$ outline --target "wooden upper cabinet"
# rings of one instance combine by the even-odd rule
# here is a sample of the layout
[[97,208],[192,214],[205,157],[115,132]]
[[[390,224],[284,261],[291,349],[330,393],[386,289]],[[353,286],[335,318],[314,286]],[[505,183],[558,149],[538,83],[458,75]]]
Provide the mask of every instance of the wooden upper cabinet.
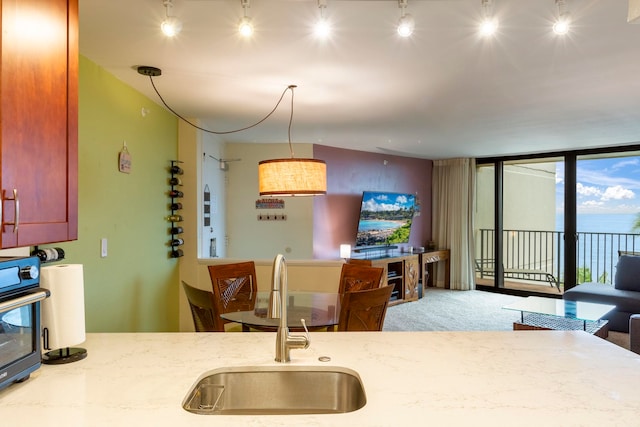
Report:
[[2,6],[0,108],[0,146],[2,230],[0,248],[29,246],[77,239],[78,85],[78,0],[0,0]]

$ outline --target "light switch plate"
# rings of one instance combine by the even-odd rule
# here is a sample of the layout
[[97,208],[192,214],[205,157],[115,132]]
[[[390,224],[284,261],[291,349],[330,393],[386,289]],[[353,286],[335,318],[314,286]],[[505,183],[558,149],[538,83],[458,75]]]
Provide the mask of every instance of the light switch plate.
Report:
[[102,238],[101,241],[101,257],[103,258],[107,257],[107,252],[108,254],[107,247],[107,238]]

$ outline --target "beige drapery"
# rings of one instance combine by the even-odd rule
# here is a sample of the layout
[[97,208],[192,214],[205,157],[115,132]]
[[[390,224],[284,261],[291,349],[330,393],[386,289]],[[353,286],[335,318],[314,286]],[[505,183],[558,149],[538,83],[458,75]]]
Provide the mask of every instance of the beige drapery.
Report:
[[450,283],[451,289],[466,290],[475,289],[474,270],[473,218],[475,187],[475,159],[461,159],[434,160],[432,187],[433,198],[432,203],[432,227],[434,239],[439,248],[450,248],[450,262],[451,266]]

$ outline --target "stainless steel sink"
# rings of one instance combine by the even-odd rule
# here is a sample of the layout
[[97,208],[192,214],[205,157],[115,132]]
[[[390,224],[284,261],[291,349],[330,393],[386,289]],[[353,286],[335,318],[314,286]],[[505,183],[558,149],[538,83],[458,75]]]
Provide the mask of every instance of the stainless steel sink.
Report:
[[363,385],[358,374],[352,370],[340,367],[304,366],[258,366],[221,368],[206,373],[192,386],[183,402],[183,409],[198,414],[223,415],[301,414],[322,414],[351,412],[362,408],[366,403],[366,397]]

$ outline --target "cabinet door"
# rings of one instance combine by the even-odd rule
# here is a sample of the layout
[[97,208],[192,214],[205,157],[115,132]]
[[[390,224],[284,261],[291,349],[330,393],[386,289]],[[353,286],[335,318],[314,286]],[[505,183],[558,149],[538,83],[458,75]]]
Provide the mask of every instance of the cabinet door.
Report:
[[2,213],[3,223],[1,244],[3,248],[73,240],[77,238],[77,84],[78,72],[77,23],[77,0],[2,0],[2,49],[0,114],[1,124],[1,162]]
[[405,275],[405,283],[404,281],[405,289],[405,300],[410,301],[417,300],[419,295],[418,291],[419,281],[419,261],[417,256],[412,257],[408,257],[405,261]]

